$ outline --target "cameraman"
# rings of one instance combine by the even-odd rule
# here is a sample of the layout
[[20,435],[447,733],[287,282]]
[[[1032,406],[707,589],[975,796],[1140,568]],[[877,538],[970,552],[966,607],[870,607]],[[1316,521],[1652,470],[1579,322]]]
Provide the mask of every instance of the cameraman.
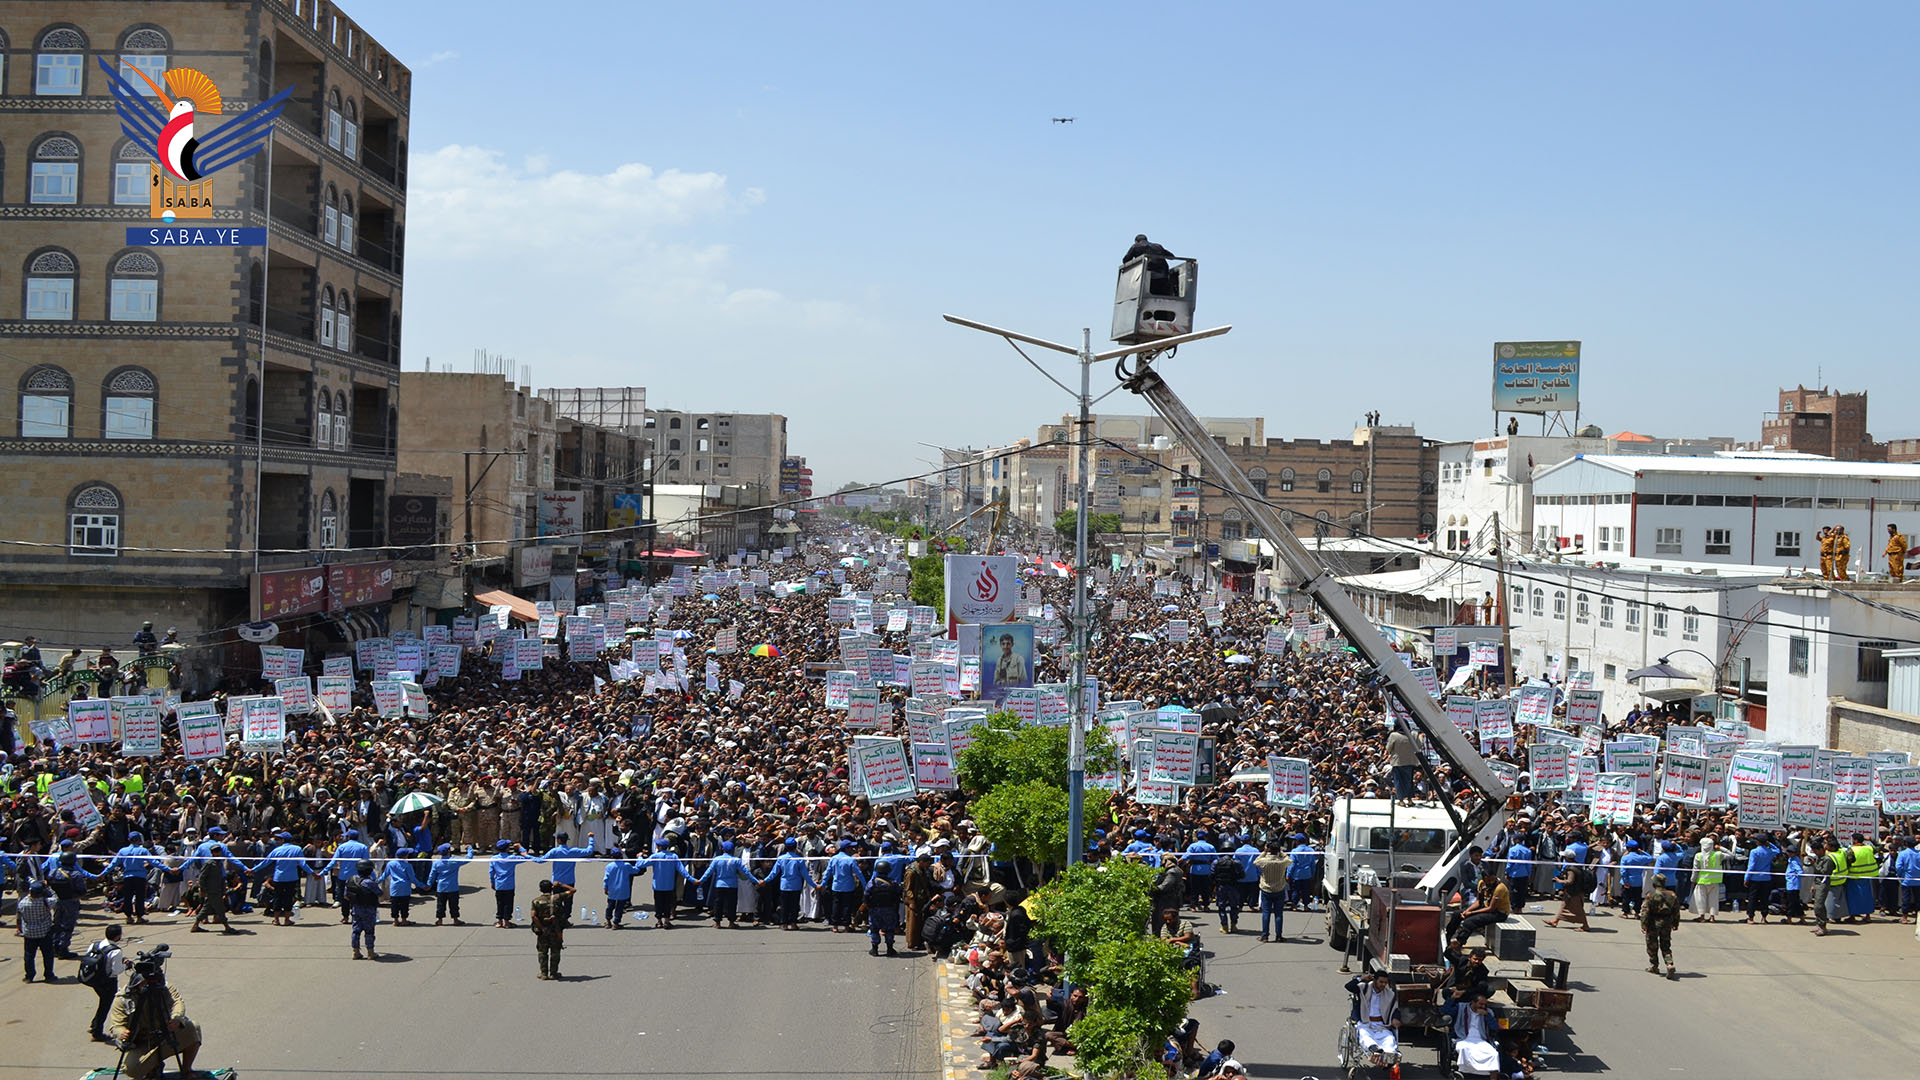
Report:
[[160,1074],[169,1055],[178,1055],[181,1072],[189,1076],[201,1042],[201,1029],[187,1017],[181,996],[165,980],[163,952],[156,950],[138,955],[125,991],[116,999],[110,1020],[111,1032],[125,1052],[124,1074],[134,1080],[145,1080]]

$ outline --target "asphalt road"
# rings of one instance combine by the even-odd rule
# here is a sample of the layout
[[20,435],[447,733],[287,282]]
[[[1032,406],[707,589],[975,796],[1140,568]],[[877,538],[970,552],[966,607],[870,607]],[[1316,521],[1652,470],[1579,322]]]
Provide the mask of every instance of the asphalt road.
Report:
[[[938,1077],[938,1012],[930,963],[922,959],[871,959],[864,936],[841,936],[810,926],[796,932],[714,929],[684,920],[674,930],[579,928],[569,931],[562,983],[539,982],[529,931],[495,929],[482,866],[467,867],[465,914],[481,926],[393,928],[381,924],[379,963],[351,960],[346,929],[332,909],[307,910],[298,926],[279,929],[255,914],[235,920],[245,935],[189,934],[186,921],[156,917],[136,949],[168,942],[176,956],[168,970],[207,1036],[198,1067],[233,1066],[248,1080],[328,1077],[481,1078],[654,1075],[769,1080],[798,1077],[872,1080]],[[16,938],[0,963],[0,1080],[71,1080],[95,1066],[112,1066],[118,1053],[85,1037],[95,995],[72,980],[76,963],[59,963],[65,985],[23,984]],[[92,908],[75,943],[97,939],[104,922]],[[602,899],[597,884],[582,888],[576,918]],[[528,901],[530,870],[522,870],[522,904]]]
[[[1639,924],[1615,916],[1595,917],[1593,934],[1541,927],[1541,940],[1570,957],[1574,1003],[1567,1030],[1548,1037],[1545,1073],[1607,1073],[1626,1077],[1681,1076],[1767,1080],[1835,1075],[1862,1078],[1913,1077],[1912,1014],[1920,999],[1920,946],[1911,927],[1882,921],[1867,927],[1839,927],[1822,939],[1797,926],[1729,924],[1725,915],[1717,925],[1684,923],[1673,936],[1680,981],[1649,976]],[[1322,918],[1289,913],[1289,933],[1308,935],[1308,944],[1259,944],[1252,934],[1209,936],[1209,979],[1225,985],[1226,994],[1194,1004],[1205,1044],[1232,1038],[1250,1076],[1267,1078],[1336,1077],[1336,1038],[1349,1010],[1338,954],[1325,945]],[[1432,1045],[1415,1045],[1407,1053],[1406,1079],[1441,1076]]]

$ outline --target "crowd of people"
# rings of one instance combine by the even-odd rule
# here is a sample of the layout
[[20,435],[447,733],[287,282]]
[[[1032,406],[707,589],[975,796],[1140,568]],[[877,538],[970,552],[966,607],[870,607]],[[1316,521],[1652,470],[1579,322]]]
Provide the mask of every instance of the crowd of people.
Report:
[[[964,794],[938,791],[879,807],[851,794],[845,713],[825,706],[819,672],[837,665],[840,631],[827,609],[840,588],[873,589],[883,562],[868,535],[845,532],[815,539],[787,561],[760,564],[783,589],[656,589],[652,625],[672,628],[695,673],[684,683],[654,690],[613,676],[625,647],[576,662],[550,662],[509,682],[482,647],[429,690],[429,716],[381,718],[363,672],[350,709],[293,719],[282,750],[187,761],[171,728],[161,757],[123,758],[115,745],[15,748],[0,780],[5,872],[18,895],[28,981],[78,957],[73,940],[81,907],[96,897],[110,916],[133,925],[169,912],[208,932],[251,914],[281,926],[320,916],[346,924],[354,957],[373,957],[381,907],[390,927],[424,926],[430,897],[435,925],[464,925],[462,869],[484,867],[496,928],[534,931],[543,978],[556,978],[566,930],[753,926],[793,931],[810,922],[867,938],[870,952],[923,951],[966,958],[980,1003],[987,1060],[1033,1069],[1072,1049],[1069,1030],[1077,1008],[1023,902],[1047,870],[1000,855],[970,820]],[[1400,764],[1365,666],[1338,640],[1263,650],[1277,607],[1240,594],[1157,589],[1155,576],[1103,572],[1095,587],[1105,612],[1088,660],[1102,699],[1189,707],[1217,742],[1216,783],[1156,806],[1119,791],[1086,856],[1156,865],[1156,926],[1204,958],[1190,913],[1213,919],[1220,933],[1287,943],[1286,915],[1314,908],[1334,798],[1433,796],[1436,783],[1464,807],[1478,796],[1440,761],[1414,781]],[[1508,826],[1454,915],[1463,966],[1465,936],[1541,894],[1561,898],[1556,925],[1580,929],[1602,907],[1638,914],[1651,875],[1658,872],[1710,922],[1735,901],[1762,922],[1872,918],[1877,908],[1910,920],[1920,903],[1920,853],[1909,836],[1891,850],[1864,838],[1741,831],[1727,810],[1654,803],[1629,827],[1590,827],[1583,806],[1523,790]],[[1224,782],[1237,770],[1263,770],[1269,754],[1311,761],[1312,801],[1305,809],[1269,806],[1264,784]],[[66,776],[84,777],[102,818],[89,829],[48,804],[47,787]],[[1231,1049],[1214,1061],[1188,1037],[1175,1067],[1230,1076]],[[1661,735],[1676,714],[1633,710],[1608,730]],[[1065,611],[1072,581],[1035,570],[1022,584]],[[580,875],[599,875],[606,905],[574,912]],[[1064,649],[1037,656],[1037,681],[1065,680]],[[1525,741],[1489,755],[1524,770]],[[903,653],[910,637],[880,623],[875,633]],[[702,688],[698,664],[719,664],[718,691]],[[1171,641],[1164,624],[1189,619],[1191,641]],[[418,792],[432,805],[396,814],[396,803]],[[874,553],[873,567],[841,564],[848,551]],[[720,630],[732,630],[738,649],[715,651]],[[888,688],[896,726],[906,688]]]

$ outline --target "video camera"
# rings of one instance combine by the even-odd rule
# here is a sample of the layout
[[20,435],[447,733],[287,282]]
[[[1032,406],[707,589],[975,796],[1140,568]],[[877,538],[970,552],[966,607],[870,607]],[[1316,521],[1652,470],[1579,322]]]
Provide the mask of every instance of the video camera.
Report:
[[170,945],[162,944],[153,949],[136,953],[136,957],[129,969],[128,990],[136,990],[151,981],[164,980],[164,965],[171,957]]

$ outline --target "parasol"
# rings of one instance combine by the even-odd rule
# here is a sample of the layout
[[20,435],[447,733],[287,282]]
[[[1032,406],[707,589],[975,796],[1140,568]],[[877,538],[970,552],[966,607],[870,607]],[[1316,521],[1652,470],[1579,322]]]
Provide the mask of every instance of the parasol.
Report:
[[389,814],[399,815],[413,813],[430,809],[445,802],[442,797],[423,791],[415,791],[404,796],[390,808]]

